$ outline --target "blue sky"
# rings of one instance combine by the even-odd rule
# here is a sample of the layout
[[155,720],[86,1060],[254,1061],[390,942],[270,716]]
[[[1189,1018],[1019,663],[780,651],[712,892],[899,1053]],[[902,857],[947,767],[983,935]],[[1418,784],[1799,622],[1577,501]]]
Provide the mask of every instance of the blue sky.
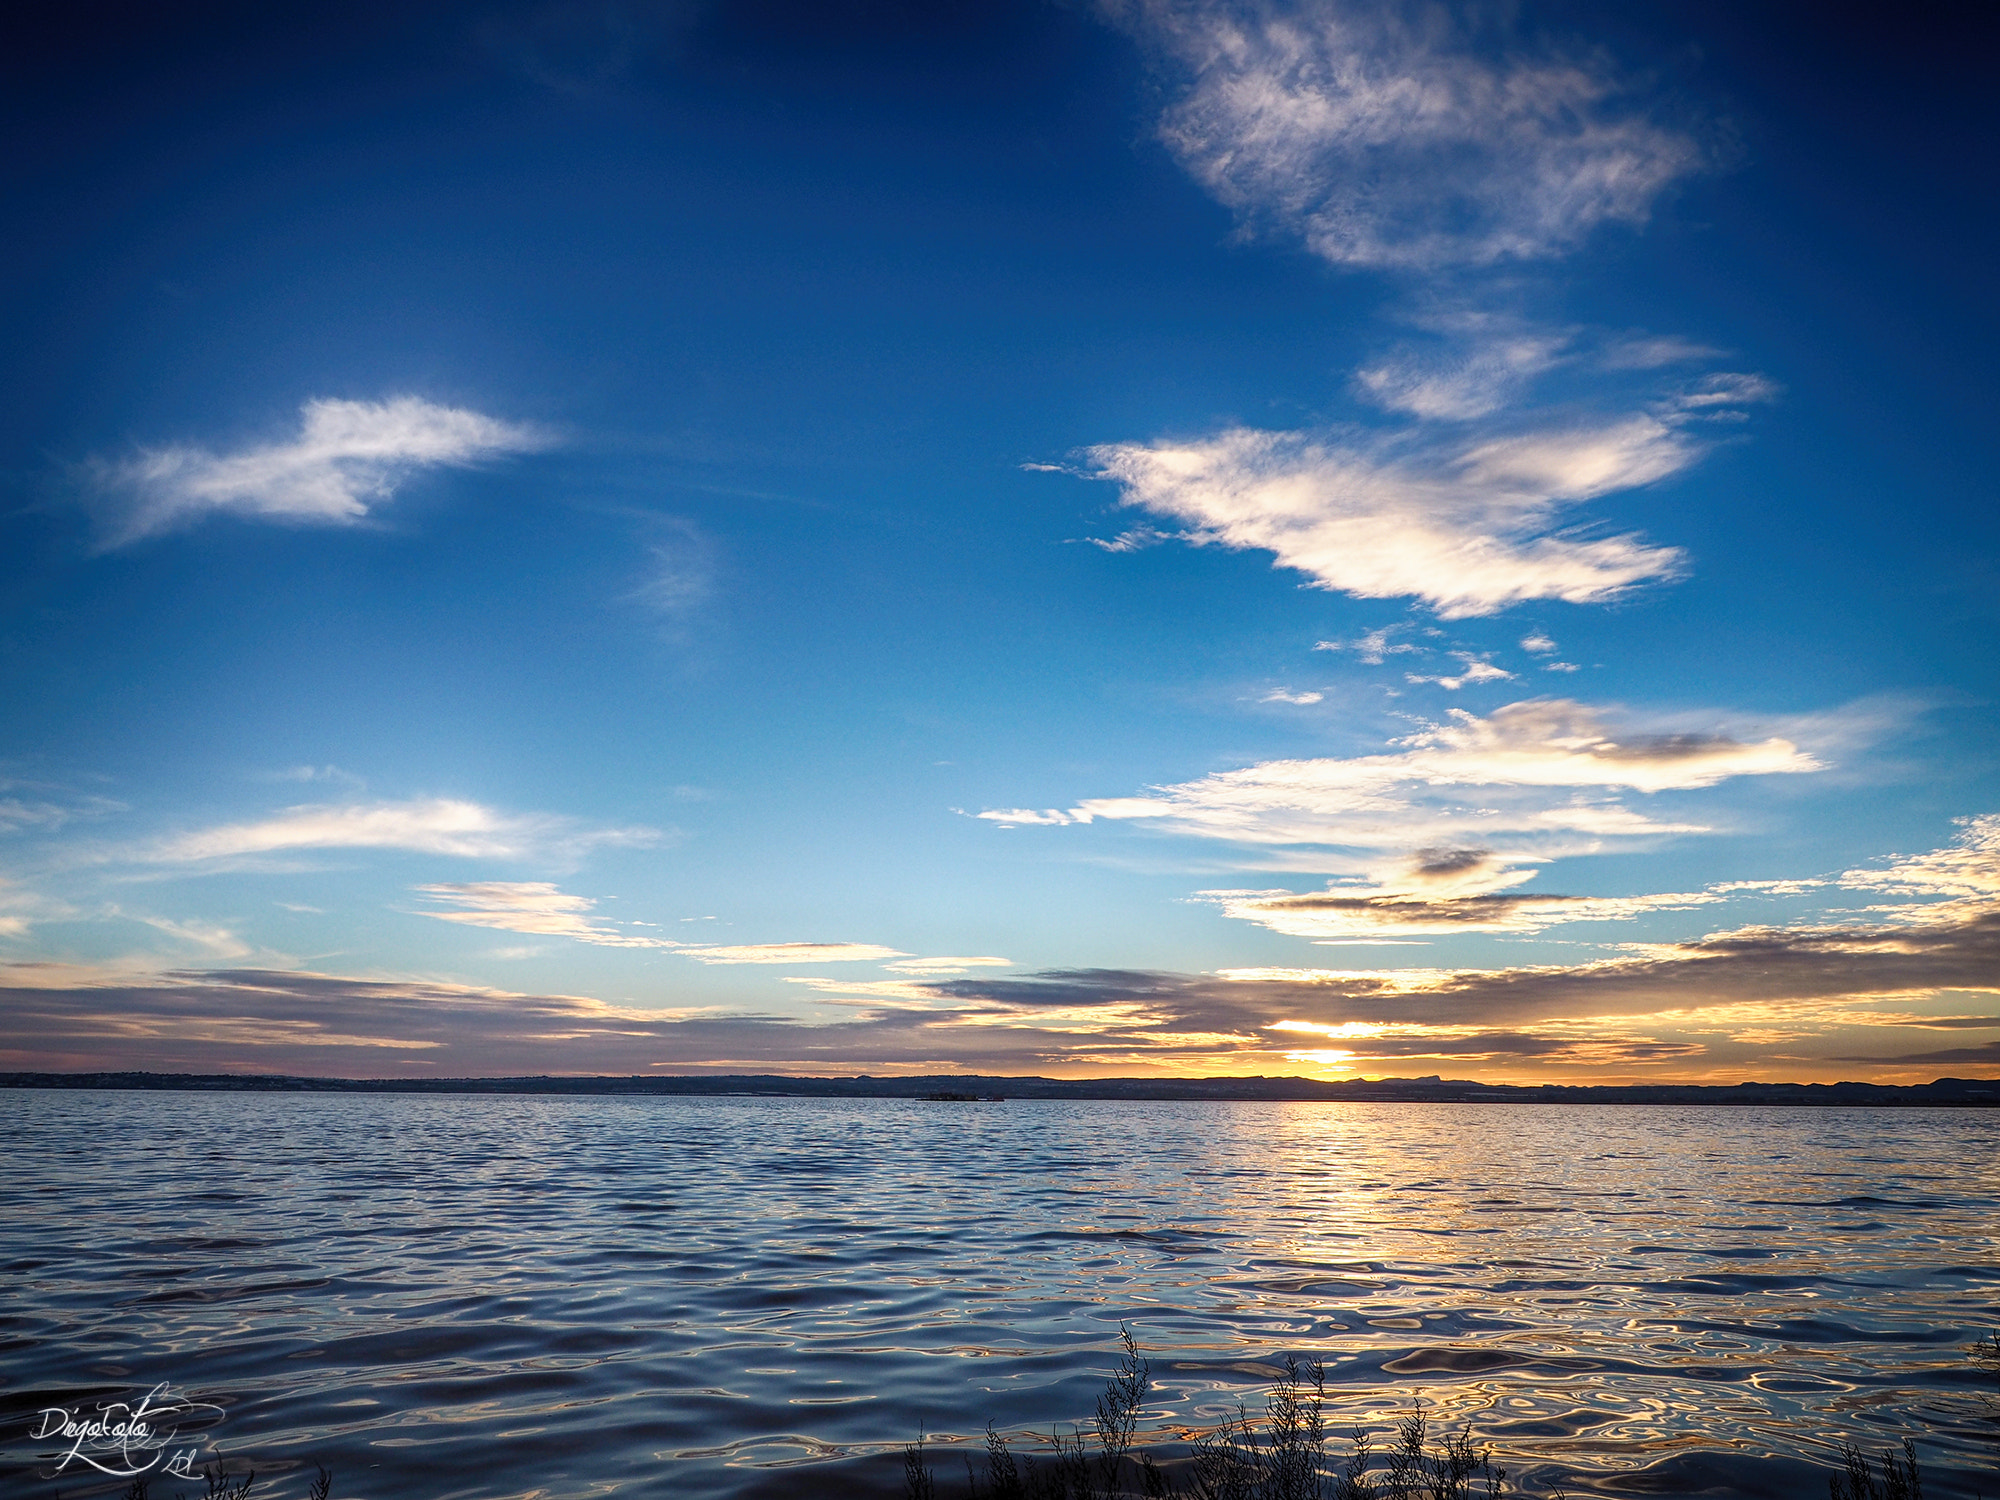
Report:
[[674,1071],[1425,1074],[1517,1080],[1962,1077],[2000,1065],[1999,517],[1991,479],[1995,110],[1975,66],[1992,37],[1949,8],[1849,28],[1798,7],[1113,4],[430,6],[313,19],[217,5],[174,20],[110,7],[32,14],[8,55],[0,576],[0,1066],[391,1075]]

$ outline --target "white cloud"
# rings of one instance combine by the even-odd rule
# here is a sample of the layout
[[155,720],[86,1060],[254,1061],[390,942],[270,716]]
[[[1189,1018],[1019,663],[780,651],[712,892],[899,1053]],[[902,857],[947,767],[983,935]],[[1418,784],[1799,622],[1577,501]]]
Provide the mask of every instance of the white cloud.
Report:
[[1539,508],[1553,502],[1582,500],[1655,482],[1683,469],[1699,455],[1690,443],[1668,425],[1649,416],[1632,416],[1600,425],[1549,429],[1490,440],[1472,448],[1457,459],[1455,467],[1466,483],[1507,503]]
[[416,471],[439,466],[464,467],[487,459],[547,447],[550,439],[537,429],[403,395],[379,402],[315,399],[303,404],[297,437],[220,454],[193,445],[146,449],[124,461],[93,460],[85,466],[90,488],[109,512],[109,544],[121,545],[216,512],[297,523],[354,524],[394,496],[399,486]]
[[154,916],[139,916],[135,919],[213,958],[236,959],[250,955],[254,950],[234,932],[218,925],[194,921],[181,922]]
[[1557,643],[1543,632],[1537,631],[1525,637],[1519,643],[1522,649],[1532,654],[1541,655],[1554,654],[1559,648]]
[[74,910],[67,905],[24,888],[15,881],[0,876],[0,939],[24,938],[36,922],[60,919],[74,915]]
[[1124,503],[1185,524],[1191,543],[1272,552],[1277,565],[1307,574],[1317,586],[1365,598],[1416,597],[1446,618],[1486,615],[1522,600],[1553,598],[1578,603],[1613,599],[1641,582],[1675,576],[1684,564],[1679,549],[1649,545],[1632,535],[1587,539],[1553,531],[1565,506],[1659,480],[1693,463],[1701,447],[1660,416],[1637,416],[1426,449],[1388,439],[1233,429],[1201,441],[1107,444],[1088,450],[1097,476],[1120,484]]
[[[1508,705],[1483,718],[1461,710],[1402,742],[1400,752],[1351,758],[1270,761],[1129,797],[1088,799],[1067,810],[994,810],[978,815],[1000,824],[1065,825],[1107,820],[1143,822],[1174,833],[1260,846],[1312,846],[1372,850],[1497,848],[1504,837],[1512,849],[1494,857],[1507,866],[1621,840],[1704,830],[1701,825],[1657,820],[1619,803],[1615,794],[1704,788],[1736,776],[1807,772],[1823,768],[1819,760],[1782,737],[1747,742],[1713,731],[1644,730],[1618,725],[1607,712],[1569,700],[1535,699]],[[1353,865],[1334,856],[1299,854],[1300,867],[1352,871]]]
[[786,942],[782,943],[686,947],[679,950],[683,955],[707,964],[760,964],[791,965],[883,960],[907,957],[898,950],[872,944],[811,942]]
[[1089,543],[1108,553],[1119,554],[1135,552],[1155,546],[1171,539],[1170,535],[1149,526],[1141,526],[1129,529],[1113,539],[1085,538]]
[[882,1006],[889,1002],[907,1002],[929,1009],[937,1009],[937,997],[918,975],[890,980],[863,980],[818,976],[784,976],[784,982],[805,987],[815,992],[821,1003],[872,1008]]
[[[1357,394],[1383,409],[1430,421],[1470,421],[1515,404],[1535,378],[1562,365],[1583,365],[1601,387],[1605,373],[1651,370],[1670,365],[1712,360],[1723,352],[1674,337],[1609,341],[1586,327],[1542,325],[1503,307],[1483,306],[1462,291],[1456,303],[1428,301],[1407,317],[1420,335],[1355,372]],[[1781,392],[1775,382],[1751,372],[1718,372],[1685,382],[1659,404],[1659,412],[1678,421],[1700,416],[1738,421],[1742,412],[1722,409],[1773,401]]]
[[0,777],[0,836],[32,829],[53,831],[76,819],[88,819],[126,811],[126,805],[100,796],[78,795],[62,787],[45,783],[23,782]]
[[1843,872],[1838,881],[1843,887],[1904,895],[1990,900],[2000,896],[2000,813],[1956,819],[1962,831],[1950,846],[1921,854],[1894,858],[1885,869],[1856,869]]
[[1063,826],[1092,820],[1088,814],[1068,812],[1057,809],[1006,809],[981,811],[976,817],[995,822],[1004,827],[1023,826]]
[[1571,340],[1566,332],[1535,329],[1489,315],[1460,314],[1448,330],[1455,335],[1453,346],[1440,353],[1398,352],[1358,371],[1355,379],[1363,395],[1377,406],[1427,420],[1468,420],[1489,415],[1510,402],[1534,376],[1556,365]]
[[1631,89],[1599,53],[1565,57],[1520,43],[1478,52],[1441,10],[1337,3],[1227,4],[1211,0],[1107,0],[1108,11],[1192,73],[1192,88],[1164,120],[1162,136],[1197,180],[1250,223],[1298,234],[1315,253],[1338,265],[1413,270],[1553,256],[1569,251],[1605,222],[1641,226],[1664,188],[1702,166],[1702,153],[1689,136],[1654,123],[1628,107]]
[[364,789],[366,784],[363,778],[336,766],[301,765],[270,772],[263,778],[270,781],[306,783],[323,782],[334,783],[358,790]]
[[213,861],[304,849],[377,848],[475,858],[575,857],[599,845],[641,845],[657,841],[659,831],[646,828],[588,829],[563,818],[542,814],[506,814],[470,801],[440,798],[363,804],[294,806],[259,821],[223,825],[169,838],[136,853],[143,861],[165,863]]
[[[530,935],[563,937],[598,945],[649,948],[675,948],[682,946],[669,941],[625,934],[605,926],[592,915],[595,899],[563,893],[553,884],[542,882],[471,882],[430,884],[416,887],[417,892],[455,909],[426,911],[422,914],[456,923]],[[505,950],[526,953],[540,950]]]
[[[1641,225],[1664,187],[1703,165],[1692,137],[1649,120],[1602,51],[1563,54],[1504,31],[1498,11],[1471,17],[1428,5],[1329,0],[1099,0],[1105,11],[1191,75],[1190,89],[1164,123],[1165,138],[1197,178],[1254,224],[1284,229],[1336,264],[1422,271],[1562,254],[1607,221]],[[1476,434],[1430,424],[1478,422],[1515,403],[1535,377],[1566,363],[1596,371],[1657,369],[1717,353],[1690,340],[1541,325],[1491,302],[1491,293],[1440,292],[1406,318],[1423,333],[1355,374],[1362,398],[1427,425],[1394,436],[1234,429],[1191,440],[1108,444],[1085,451],[1093,476],[1119,483],[1125,504],[1181,525],[1183,541],[1268,553],[1318,586],[1364,598],[1418,598],[1446,619],[1487,615],[1525,599],[1601,602],[1684,571],[1684,553],[1634,535],[1579,534],[1571,506],[1670,477],[1700,457],[1699,425],[1739,420],[1776,388],[1755,374],[1711,374],[1625,415],[1580,416]],[[1162,539],[1148,526],[1106,545],[1115,552]]]
[[627,596],[631,601],[672,620],[683,620],[706,605],[715,594],[716,549],[712,540],[694,521],[678,517],[650,517],[645,548],[648,555],[645,580]]
[[1013,962],[1004,958],[991,956],[949,956],[945,957],[913,957],[888,963],[884,966],[894,972],[910,975],[938,975],[960,973],[976,968],[1011,967]]
[[1763,898],[1801,894],[1822,884],[1813,880],[1749,880],[1718,883],[1697,891],[1611,896],[1580,896],[1518,890],[1536,877],[1537,856],[1520,852],[1506,853],[1483,847],[1441,846],[1415,850],[1407,856],[1374,864],[1362,875],[1329,881],[1324,891],[1297,893],[1287,890],[1214,890],[1197,893],[1231,917],[1251,921],[1279,933],[1326,942],[1379,941],[1383,938],[1483,932],[1535,933],[1560,924],[1627,920],[1654,912],[1689,910],[1748,894]]
[[1264,695],[1259,701],[1266,702],[1276,702],[1302,706],[1315,704],[1323,701],[1324,694],[1316,691],[1309,691],[1296,693],[1284,688],[1278,688]]
[[0,833],[10,833],[32,827],[56,828],[69,819],[69,810],[56,804],[44,801],[30,801],[15,797],[0,797]]
[[[1463,893],[1424,890],[1418,882],[1331,882],[1325,891],[1299,894],[1288,891],[1206,891],[1200,897],[1215,902],[1228,917],[1251,921],[1281,934],[1326,942],[1394,936],[1428,936],[1480,932],[1532,933],[1566,923],[1628,920],[1651,912],[1690,909],[1727,899],[1725,892],[1713,891],[1589,897],[1514,891]],[[1523,879],[1533,872],[1514,871]]]
[[1791,878],[1786,879],[1742,880],[1716,883],[1707,888],[1718,893],[1754,892],[1767,895],[1798,895],[1824,887],[1829,882],[1818,878]]
[[1450,653],[1461,661],[1464,670],[1455,675],[1431,675],[1405,674],[1406,680],[1414,684],[1436,684],[1450,691],[1456,691],[1468,684],[1508,680],[1514,680],[1515,674],[1498,667],[1485,658],[1469,653],[1457,651]]
[[1353,650],[1365,664],[1382,665],[1388,655],[1417,653],[1426,649],[1418,644],[1393,641],[1394,634],[1411,627],[1397,624],[1367,632],[1353,642],[1329,641],[1324,640],[1316,643],[1313,649],[1317,651],[1334,651]]
[[1688,363],[1717,357],[1726,352],[1677,336],[1656,336],[1635,335],[1606,344],[1598,360],[1605,368],[1617,370],[1651,370],[1678,363]]
[[1782,394],[1782,387],[1762,375],[1744,372],[1716,372],[1692,383],[1669,397],[1663,408],[1670,413],[1716,420],[1741,420],[1746,414],[1739,408],[1773,402]]

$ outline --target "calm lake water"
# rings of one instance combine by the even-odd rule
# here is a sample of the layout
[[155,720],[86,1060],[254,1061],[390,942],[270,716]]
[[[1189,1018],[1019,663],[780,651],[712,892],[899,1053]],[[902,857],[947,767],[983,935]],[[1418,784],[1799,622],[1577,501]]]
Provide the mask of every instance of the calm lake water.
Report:
[[[1088,1420],[1125,1324],[1148,1352],[1156,1384],[1142,1423],[1164,1438],[1248,1403],[1254,1412],[1286,1352],[1327,1361],[1335,1427],[1384,1426],[1420,1398],[1440,1425],[1491,1442],[1514,1490],[1617,1496],[1823,1496],[1836,1440],[1917,1437],[1929,1496],[2000,1494],[1968,1341],[2000,1320],[2000,1112],[1811,1109],[1016,1102],[976,1105],[864,1100],[329,1096],[13,1091],[0,1093],[0,1490],[24,1497],[123,1493],[78,1462],[50,1478],[60,1442],[34,1439],[41,1409],[162,1396],[210,1404],[186,1418],[175,1450],[257,1471],[256,1499],[305,1496],[315,1460],[332,1469],[335,1500],[646,1495],[748,1500],[900,1494],[899,1451],[923,1426],[946,1459],[942,1495],[963,1491],[952,1442]],[[155,1479],[154,1500],[202,1485]]]

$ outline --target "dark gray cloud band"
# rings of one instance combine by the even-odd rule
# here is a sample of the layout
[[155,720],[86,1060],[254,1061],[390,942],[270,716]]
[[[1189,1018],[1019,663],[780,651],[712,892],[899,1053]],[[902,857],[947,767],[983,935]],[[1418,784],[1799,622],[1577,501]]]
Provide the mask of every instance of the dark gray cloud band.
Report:
[[1909,1015],[1890,1024],[1843,1019],[1838,1006],[1895,1000],[1897,1009],[1938,994],[2000,995],[2000,909],[1964,905],[1842,927],[1744,929],[1595,964],[1496,971],[1179,973],[1114,969],[1056,970],[1021,978],[971,977],[908,985],[909,1000],[864,998],[848,1018],[820,1022],[764,1013],[664,1012],[571,996],[528,995],[450,985],[263,970],[184,971],[122,980],[27,964],[8,968],[0,1069],[254,1071],[346,1076],[460,1076],[716,1069],[720,1071],[1086,1073],[1299,1071],[1319,1053],[1346,1053],[1359,1071],[1386,1072],[1400,1059],[1461,1059],[1519,1077],[1533,1065],[1702,1070],[1730,1032],[1699,1017],[1732,1007],[1737,1031],[1765,1030],[1766,1073],[1796,1074],[1800,1038],[1837,1034],[1841,1051],[1820,1061],[1888,1066],[2000,1064],[1996,1043],[1913,1053],[1911,1028],[2000,1030],[2000,1014]]

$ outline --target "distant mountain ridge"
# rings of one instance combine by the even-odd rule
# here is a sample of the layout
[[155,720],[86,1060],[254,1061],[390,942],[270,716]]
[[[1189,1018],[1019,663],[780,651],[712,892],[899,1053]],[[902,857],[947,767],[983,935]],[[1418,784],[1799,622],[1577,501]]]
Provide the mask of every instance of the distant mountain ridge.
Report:
[[1327,1081],[1300,1077],[1130,1078],[1059,1079],[992,1075],[867,1076],[822,1078],[781,1075],[555,1076],[438,1079],[351,1079],[239,1074],[177,1074],[138,1072],[0,1072],[0,1088],[431,1094],[528,1094],[606,1096],[755,1096],[918,1099],[928,1094],[998,1096],[1013,1100],[1304,1101],[1459,1103],[1546,1103],[1968,1107],[2000,1107],[2000,1079],[1941,1078],[1919,1085],[1742,1082],[1734,1085],[1507,1085],[1438,1078]]

